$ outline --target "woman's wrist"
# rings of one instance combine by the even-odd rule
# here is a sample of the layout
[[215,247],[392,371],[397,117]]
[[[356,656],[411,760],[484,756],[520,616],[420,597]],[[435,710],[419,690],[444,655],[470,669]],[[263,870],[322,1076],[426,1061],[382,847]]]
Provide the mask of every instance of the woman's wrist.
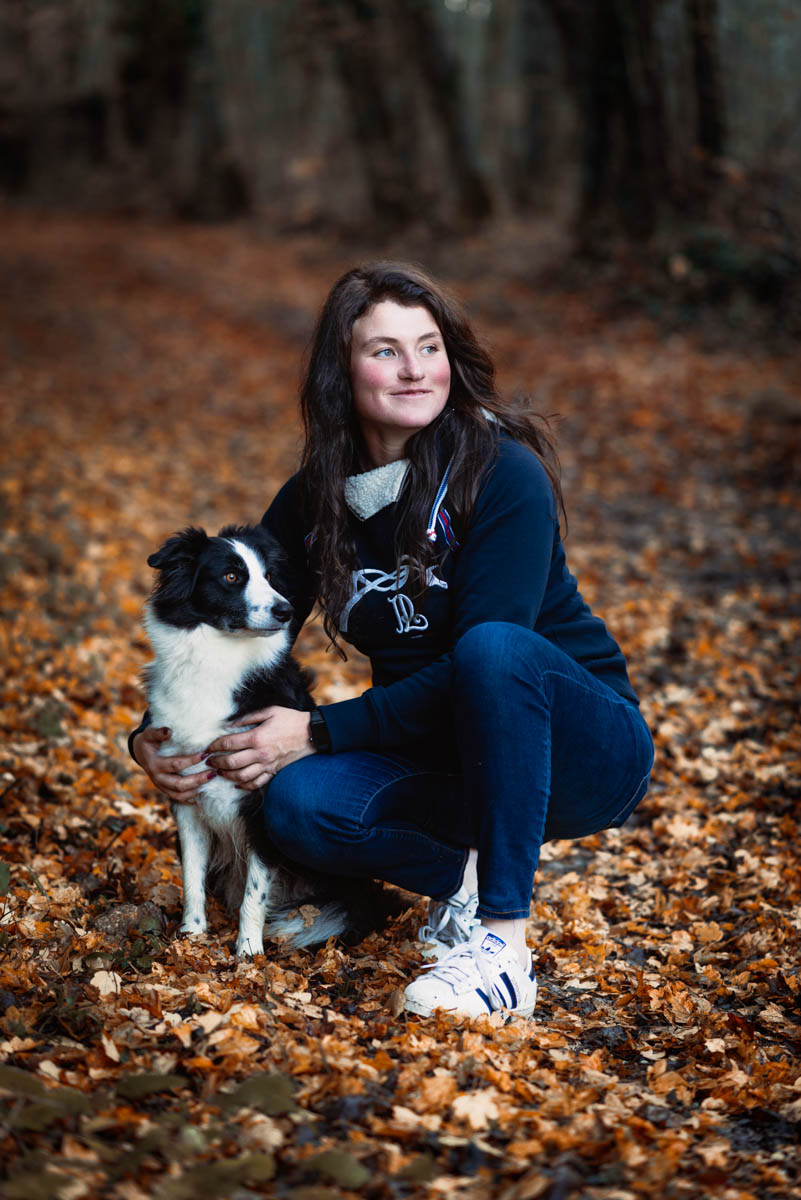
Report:
[[309,730],[308,739],[314,750],[320,753],[331,753],[331,736],[324,715],[319,708],[315,707],[311,712],[309,718]]
[[149,709],[144,713],[141,723],[128,735],[127,744],[129,754],[140,768],[142,764],[134,753],[134,745],[137,737],[147,729],[151,724],[151,717]]
[[135,752],[137,738],[144,731],[140,728],[131,733],[128,739],[128,747],[129,755],[140,768],[142,765]]

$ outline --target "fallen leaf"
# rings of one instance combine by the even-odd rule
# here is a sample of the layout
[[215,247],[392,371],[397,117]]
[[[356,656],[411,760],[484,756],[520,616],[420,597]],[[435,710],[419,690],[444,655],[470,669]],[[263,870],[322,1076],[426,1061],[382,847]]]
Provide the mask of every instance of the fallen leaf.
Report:
[[343,1151],[332,1149],[316,1155],[306,1161],[305,1165],[310,1169],[345,1188],[360,1188],[370,1180],[370,1172],[351,1155]]
[[224,1111],[244,1107],[258,1109],[268,1115],[277,1115],[294,1111],[298,1108],[294,1098],[295,1087],[291,1079],[278,1073],[253,1075],[239,1085],[233,1092],[217,1097],[217,1102]]
[[455,1117],[467,1121],[471,1128],[477,1131],[486,1129],[490,1121],[498,1119],[499,1112],[492,1089],[485,1089],[476,1092],[466,1093],[456,1096],[451,1105]]
[[107,1057],[113,1062],[118,1063],[120,1059],[119,1051],[113,1040],[103,1030],[101,1033],[101,1045]]
[[164,1074],[152,1072],[142,1072],[123,1075],[117,1083],[116,1090],[119,1095],[128,1099],[137,1099],[153,1094],[177,1090],[185,1086],[187,1081],[184,1077],[172,1074]]
[[95,972],[90,981],[90,985],[96,988],[102,998],[119,994],[122,978],[119,974],[108,970],[100,970]]

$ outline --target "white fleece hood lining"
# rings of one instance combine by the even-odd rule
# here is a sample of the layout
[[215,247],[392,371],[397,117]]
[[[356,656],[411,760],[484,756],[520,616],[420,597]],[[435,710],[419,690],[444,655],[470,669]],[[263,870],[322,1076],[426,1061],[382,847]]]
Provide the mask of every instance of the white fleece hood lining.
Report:
[[348,477],[345,482],[345,500],[350,510],[362,521],[369,519],[384,508],[397,500],[409,466],[408,460],[401,459],[375,469]]

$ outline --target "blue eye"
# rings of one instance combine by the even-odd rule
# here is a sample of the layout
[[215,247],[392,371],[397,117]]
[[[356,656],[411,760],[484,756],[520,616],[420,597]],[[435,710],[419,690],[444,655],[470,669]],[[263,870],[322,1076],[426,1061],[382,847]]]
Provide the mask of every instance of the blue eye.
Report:
[[432,354],[438,352],[439,348],[436,344],[430,344],[422,348],[422,353]]
[[387,347],[381,349],[376,353],[376,357],[383,357],[387,355],[394,353],[392,349]]

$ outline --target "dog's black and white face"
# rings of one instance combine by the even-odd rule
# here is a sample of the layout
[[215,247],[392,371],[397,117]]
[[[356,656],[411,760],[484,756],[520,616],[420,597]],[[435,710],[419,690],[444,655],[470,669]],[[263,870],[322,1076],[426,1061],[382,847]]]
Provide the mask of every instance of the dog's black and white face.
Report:
[[201,529],[189,528],[167,540],[162,547],[148,558],[148,565],[161,571],[151,598],[152,611],[159,620],[179,628],[190,629],[205,623],[225,633],[267,635],[285,630],[294,611],[280,591],[283,559],[277,543],[262,526],[227,526],[215,537],[210,537]]

